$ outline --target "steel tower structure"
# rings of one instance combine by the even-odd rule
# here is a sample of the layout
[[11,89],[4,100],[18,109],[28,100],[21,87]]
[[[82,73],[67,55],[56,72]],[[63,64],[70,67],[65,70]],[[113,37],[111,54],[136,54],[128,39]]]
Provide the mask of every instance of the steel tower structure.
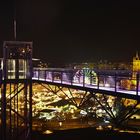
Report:
[[22,140],[27,140],[31,139],[32,123],[32,42],[11,41],[5,41],[3,45],[3,69],[2,73],[1,94],[1,110],[2,108],[1,115],[2,136],[2,140],[15,140],[13,139]]

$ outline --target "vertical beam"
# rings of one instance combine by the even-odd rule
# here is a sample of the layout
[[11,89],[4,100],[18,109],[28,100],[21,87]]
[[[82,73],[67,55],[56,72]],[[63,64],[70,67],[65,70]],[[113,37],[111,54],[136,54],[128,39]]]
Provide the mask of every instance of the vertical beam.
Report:
[[1,94],[2,101],[1,101],[2,103],[1,107],[2,105],[1,110],[2,110],[1,114],[2,120],[1,119],[2,131],[2,140],[6,140],[7,139],[6,134],[6,83],[4,79],[2,87],[2,94],[1,92],[2,96]]
[[97,77],[97,81],[98,79],[97,84],[97,89],[99,89],[99,84],[100,80],[99,82],[100,77],[98,73]]
[[136,76],[136,95],[138,95],[139,87],[139,73],[137,73]]
[[92,69],[90,69],[90,85],[92,85],[93,81]]
[[60,78],[61,82],[62,85],[63,79],[63,72],[61,70],[60,74]]
[[117,76],[116,71],[114,76],[115,82],[115,92],[117,92]]
[[83,70],[83,87],[85,87],[85,70],[83,68],[82,72]]
[[2,88],[2,94],[1,92],[2,96],[1,94],[2,102],[1,100],[2,104],[2,110],[1,108],[2,111],[1,116],[2,114],[2,140],[6,140],[6,86],[7,88],[6,79],[7,75],[5,74],[7,73],[6,70],[7,70],[6,63],[6,53],[7,53],[6,49],[3,49],[3,57],[4,55],[3,64],[3,76],[4,78]]
[[33,139],[32,138],[32,80],[29,80],[29,140]]
[[[2,82],[2,70],[0,69],[0,88],[1,88]],[[0,67],[1,68],[1,64],[0,63]]]
[[70,77],[70,82],[72,86],[73,84],[73,77],[74,75],[72,70],[70,73],[69,71]]
[[[9,115],[10,119],[9,126],[10,124],[9,129],[9,137],[11,138],[12,137],[11,133],[12,135],[12,114],[10,109],[9,111]],[[11,92],[12,86],[11,82],[10,85],[10,93],[8,94],[10,94],[9,98],[11,99],[11,95],[12,91]],[[12,104],[10,99],[10,108],[12,108]]]

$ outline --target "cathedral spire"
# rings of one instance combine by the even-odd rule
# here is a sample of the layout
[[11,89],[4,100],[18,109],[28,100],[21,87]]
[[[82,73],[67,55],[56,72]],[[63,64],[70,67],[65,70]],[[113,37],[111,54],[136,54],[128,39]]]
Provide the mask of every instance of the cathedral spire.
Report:
[[139,60],[138,50],[136,53],[136,60]]

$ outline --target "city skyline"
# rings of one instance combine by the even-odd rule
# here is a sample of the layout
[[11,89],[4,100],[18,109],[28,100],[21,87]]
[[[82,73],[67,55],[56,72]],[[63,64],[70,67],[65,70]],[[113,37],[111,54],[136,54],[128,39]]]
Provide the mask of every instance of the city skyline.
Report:
[[[140,34],[140,26],[139,28],[140,20],[139,16],[140,12],[139,5],[138,3],[122,1],[113,2],[109,1],[93,1],[95,2],[87,1],[79,1],[49,0],[39,2],[23,0],[18,1],[14,0],[10,1],[10,0],[3,1],[0,7],[0,14],[1,18],[0,23],[0,31],[1,29],[0,37],[1,51],[2,53],[2,47],[3,41],[8,40],[13,40],[14,33],[13,32],[13,19],[15,14],[17,22],[17,40],[26,41],[33,41],[33,57],[38,58],[45,59],[45,61],[58,64],[60,63],[83,62],[90,61],[88,62],[93,62],[101,60],[106,60],[118,62],[118,61],[131,62],[133,57],[137,50],[140,54],[140,44],[139,40]],[[0,55],[2,56],[1,52]]]

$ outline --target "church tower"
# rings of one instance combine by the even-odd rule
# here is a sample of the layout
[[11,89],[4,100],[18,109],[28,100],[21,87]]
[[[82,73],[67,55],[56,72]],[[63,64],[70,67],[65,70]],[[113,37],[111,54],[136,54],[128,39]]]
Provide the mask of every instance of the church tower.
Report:
[[138,53],[139,52],[136,52],[136,56],[134,57],[133,58],[133,70],[132,68],[133,72],[133,78],[136,78],[136,74],[139,70],[140,72],[140,59]]

